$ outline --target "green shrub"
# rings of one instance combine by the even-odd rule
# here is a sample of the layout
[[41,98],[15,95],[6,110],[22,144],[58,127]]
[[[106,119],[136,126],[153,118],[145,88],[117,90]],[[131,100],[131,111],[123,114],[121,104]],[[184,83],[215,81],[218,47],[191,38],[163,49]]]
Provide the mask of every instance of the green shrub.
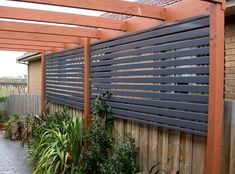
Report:
[[83,122],[81,116],[77,116],[69,117],[68,112],[58,112],[50,115],[38,123],[35,123],[33,130],[33,137],[29,144],[29,158],[32,163],[33,169],[33,173],[36,174],[46,173],[47,174],[62,174],[73,173],[73,170],[77,167],[80,154],[82,150],[82,136]]
[[111,156],[109,156],[107,160],[105,162],[102,167],[102,173],[106,173],[125,174],[133,174],[137,171],[136,168],[135,157],[135,153],[134,144],[131,143],[131,141],[124,141],[123,143],[115,148]]
[[76,173],[85,174],[131,174],[136,172],[136,168],[134,155],[134,148],[133,143],[129,141],[125,142],[119,146],[115,147],[114,144],[112,131],[113,125],[111,114],[111,108],[107,106],[106,102],[108,101],[111,95],[109,92],[107,92],[97,97],[94,103],[94,107],[91,126],[85,134],[84,139],[85,143],[87,146],[83,152],[78,172]]
[[[13,133],[12,126],[15,125],[18,127],[16,128],[19,132],[18,125],[20,121],[20,119],[18,115],[15,114],[11,116],[10,115],[9,120],[4,123],[5,135],[6,138],[11,138]],[[17,133],[20,135],[20,132]]]
[[3,123],[7,121],[7,114],[5,110],[1,110],[0,108],[0,123]]

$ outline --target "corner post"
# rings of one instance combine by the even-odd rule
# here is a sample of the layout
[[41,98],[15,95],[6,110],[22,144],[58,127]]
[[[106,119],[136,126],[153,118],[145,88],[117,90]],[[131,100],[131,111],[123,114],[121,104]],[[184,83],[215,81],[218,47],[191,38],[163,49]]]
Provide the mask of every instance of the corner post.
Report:
[[88,38],[85,39],[84,54],[84,63],[85,61],[84,68],[84,113],[85,129],[88,129],[90,125],[91,120],[90,111],[90,39]]
[[45,89],[45,51],[42,51],[41,54],[41,111],[42,113],[45,112],[46,106]]
[[206,174],[220,174],[221,168],[221,153],[222,135],[223,113],[223,99],[224,77],[224,9],[222,3],[211,3],[210,8],[210,69],[209,74],[210,72],[209,84],[210,82],[209,91],[209,102],[208,125],[207,149],[206,159]]

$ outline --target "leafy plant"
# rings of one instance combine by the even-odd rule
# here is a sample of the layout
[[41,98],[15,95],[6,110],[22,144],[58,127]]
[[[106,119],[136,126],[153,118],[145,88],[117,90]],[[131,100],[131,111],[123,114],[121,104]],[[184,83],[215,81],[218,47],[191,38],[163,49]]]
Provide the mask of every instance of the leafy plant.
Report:
[[36,117],[38,116],[33,116],[29,114],[29,116],[28,114],[25,118],[24,116],[23,122],[24,126],[23,124],[23,130],[21,138],[21,143],[23,147],[27,142],[28,146],[31,139],[32,139],[33,133],[33,127],[36,123],[35,120],[36,122]]
[[29,158],[33,165],[33,174],[39,174],[43,173],[50,174],[54,173],[62,174],[73,173],[77,166],[78,162],[82,149],[82,136],[83,122],[81,116],[76,116],[70,117],[66,111],[61,112],[57,112],[50,115],[34,125],[33,132],[33,137],[30,142],[29,151]]
[[9,120],[5,123],[4,122],[5,132],[5,137],[8,138],[12,138],[13,135],[16,134],[18,135],[14,138],[12,139],[17,139],[21,137],[19,137],[21,134],[21,128],[19,116],[15,114],[15,115],[10,116]]
[[84,137],[85,144],[87,145],[83,153],[79,167],[78,173],[85,174],[108,174],[112,173],[117,174],[128,174],[135,173],[136,170],[134,157],[132,152],[133,144],[128,142],[124,143],[120,146],[115,147],[114,145],[112,132],[113,124],[111,113],[111,108],[107,105],[107,101],[111,98],[111,93],[107,92],[98,96],[95,100],[93,108],[92,121],[91,126],[85,134]]
[[109,156],[108,161],[107,159],[105,163],[102,167],[102,171],[105,173],[125,174],[133,174],[137,171],[136,167],[135,158],[135,149],[134,145],[131,141],[127,141],[125,142],[124,142],[119,146],[116,147],[113,152],[111,156]]
[[0,102],[3,102],[7,99],[11,92],[9,88],[5,87],[1,87],[0,90]]
[[7,121],[7,115],[5,110],[0,109],[0,123],[3,123]]

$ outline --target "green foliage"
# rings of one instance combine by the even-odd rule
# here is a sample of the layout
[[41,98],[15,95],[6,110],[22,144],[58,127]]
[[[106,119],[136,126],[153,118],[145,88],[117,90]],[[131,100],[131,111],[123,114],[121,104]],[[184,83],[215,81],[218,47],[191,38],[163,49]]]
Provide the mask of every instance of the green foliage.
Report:
[[8,97],[10,95],[11,91],[9,88],[5,87],[1,87],[0,90],[0,102],[4,102]]
[[136,171],[135,155],[135,151],[134,144],[129,141],[123,142],[123,143],[115,148],[111,156],[108,157],[108,161],[107,159],[102,167],[102,172],[104,173],[123,174],[134,174],[137,170]]
[[1,110],[0,108],[0,123],[3,123],[7,121],[7,115],[5,110]]
[[113,141],[113,137],[112,132],[113,124],[111,116],[111,108],[107,106],[106,102],[107,102],[112,95],[108,92],[107,92],[97,97],[94,103],[93,113],[91,126],[85,134],[84,137],[85,144],[88,144],[83,154],[80,164],[78,173],[85,174],[128,174],[135,173],[136,170],[134,157],[132,152],[133,148],[132,143],[125,142],[121,146],[115,147]]
[[35,120],[36,122],[36,117],[33,116],[29,114],[28,116],[27,114],[27,116],[23,118],[23,125],[24,123],[23,128],[24,126],[23,131],[21,137],[21,143],[23,147],[26,142],[29,146],[29,142],[32,138],[33,132],[33,127],[36,123]]
[[82,136],[83,122],[81,116],[76,116],[70,117],[66,111],[61,112],[57,112],[52,114],[38,122],[33,123],[33,135],[32,139],[29,144],[29,158],[33,165],[33,174],[39,174],[43,173],[48,174],[63,174],[74,173],[74,169],[76,169],[78,162],[82,149]]
[[5,137],[7,138],[11,138],[12,136],[12,132],[13,134],[12,129],[13,124],[17,124],[17,126],[20,122],[20,119],[18,115],[15,114],[15,115],[10,116],[9,120],[5,123],[4,122],[5,132]]

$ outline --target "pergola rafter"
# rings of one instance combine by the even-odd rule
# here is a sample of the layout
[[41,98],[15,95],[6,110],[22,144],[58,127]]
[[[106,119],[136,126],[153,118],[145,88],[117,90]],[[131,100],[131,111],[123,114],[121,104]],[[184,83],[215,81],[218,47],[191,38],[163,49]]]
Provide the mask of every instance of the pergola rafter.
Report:
[[143,17],[157,19],[164,20],[165,18],[165,11],[163,7],[154,6],[148,5],[141,3],[124,1],[116,0],[111,0],[113,1],[107,0],[98,0],[100,1],[94,0],[65,0],[67,1],[61,0],[18,0],[16,1],[44,4],[49,5],[53,5],[67,7],[77,8],[91,10],[101,11],[115,13],[129,15]]
[[64,36],[49,34],[30,33],[26,32],[8,31],[4,31],[0,30],[0,38],[11,39],[16,39],[24,41],[35,41],[52,42],[56,43],[73,44],[79,44],[81,40],[80,39],[79,37],[73,36]]
[[51,34],[63,36],[74,36],[81,37],[94,38],[99,39],[99,31],[95,29],[92,29],[76,27],[57,26],[40,24],[36,24],[19,22],[5,21],[1,21],[0,24],[0,30],[9,31],[27,32],[34,33],[47,34]]
[[4,44],[0,43],[0,48],[1,50],[5,48],[6,49],[14,49],[20,51],[30,51],[28,50],[35,51],[39,51],[37,52],[42,51],[53,51],[57,50],[54,48],[39,46],[27,46],[23,45],[11,44]]
[[66,44],[60,43],[49,42],[39,41],[32,41],[26,40],[10,39],[4,39],[0,37],[0,43],[3,44],[15,44],[19,45],[32,46],[44,46],[48,47],[61,48],[66,48]]
[[45,22],[61,24],[76,25],[88,27],[93,27],[100,28],[109,29],[113,30],[126,31],[126,22],[119,20],[112,19],[106,18],[89,16],[74,14],[64,13],[58,12],[54,12],[39,10],[28,9],[18,8],[12,7],[0,6],[0,18],[11,19],[15,19],[33,21]]

